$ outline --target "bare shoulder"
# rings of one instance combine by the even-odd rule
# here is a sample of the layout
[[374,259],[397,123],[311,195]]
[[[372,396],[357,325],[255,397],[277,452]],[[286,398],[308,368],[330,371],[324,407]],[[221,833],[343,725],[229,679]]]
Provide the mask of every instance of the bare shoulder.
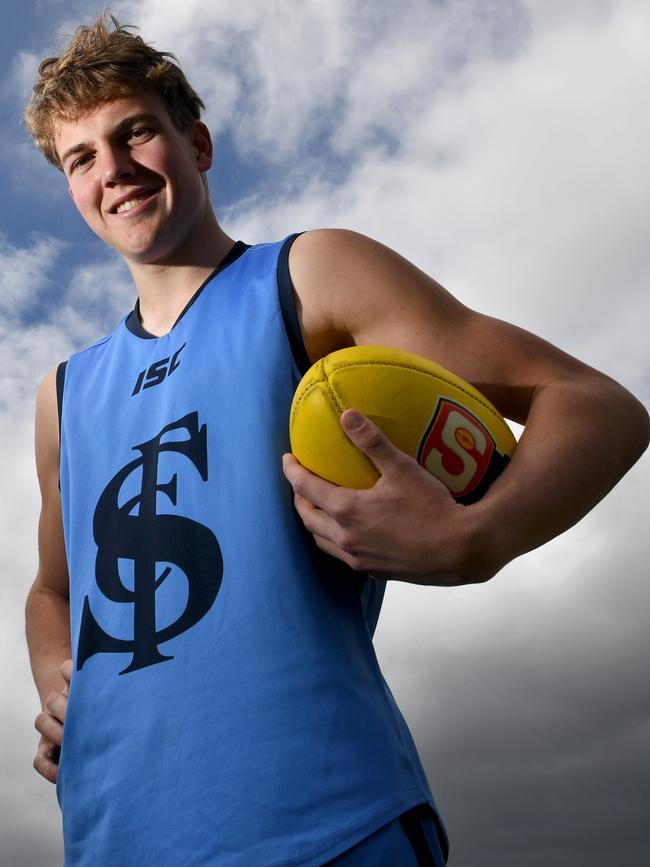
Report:
[[296,292],[296,299],[306,346],[310,357],[320,357],[333,349],[357,343],[382,343],[417,350],[417,346],[408,346],[411,323],[426,320],[430,329],[462,314],[466,309],[435,280],[391,248],[358,232],[341,229],[319,229],[305,233],[296,239],[290,251],[289,265]]
[[510,419],[525,423],[534,392],[552,381],[576,379],[604,381],[604,376],[532,332],[467,307],[432,277],[387,246],[355,232],[337,229],[320,229],[302,234],[293,244],[289,259],[299,318],[308,355],[313,361],[336,349],[351,345],[386,345],[410,351],[434,360],[476,386]]
[[405,291],[413,301],[417,295],[436,295],[438,303],[452,305],[458,303],[439,283],[394,250],[376,240],[354,231],[342,229],[318,229],[303,234],[297,238],[292,246],[289,259],[291,272],[297,291],[310,301],[317,295],[327,307],[333,305],[327,290],[334,293],[335,304],[346,304],[350,307],[364,306],[370,296],[374,302],[397,302],[397,298]]

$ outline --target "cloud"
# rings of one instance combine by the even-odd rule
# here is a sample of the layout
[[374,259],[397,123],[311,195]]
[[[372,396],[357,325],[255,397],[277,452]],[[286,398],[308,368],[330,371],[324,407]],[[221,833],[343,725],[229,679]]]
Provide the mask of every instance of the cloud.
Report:
[[[647,743],[650,709],[645,683],[648,633],[647,542],[637,510],[650,481],[648,462],[624,479],[613,493],[579,525],[543,548],[513,562],[488,585],[453,590],[390,585],[375,640],[380,663],[411,728],[452,840],[452,865],[511,865],[573,867],[588,857],[590,864],[639,863],[634,854],[645,851],[639,837],[644,824],[642,802],[650,761]],[[608,839],[601,850],[590,842],[593,828],[607,817]]]
[[13,419],[31,412],[31,405],[37,382],[50,368],[112,329],[133,304],[135,294],[125,265],[113,254],[102,250],[97,260],[65,269],[59,264],[63,254],[71,252],[68,245],[51,236],[36,236],[28,247],[17,247],[0,238],[0,405]]
[[[399,130],[401,119],[411,115],[423,94],[430,93],[472,56],[511,51],[511,43],[519,40],[525,20],[518,2],[436,4],[417,0],[405,5],[395,0],[370,7],[361,2],[282,2],[278,4],[247,4],[243,9],[221,1],[208,7],[191,0],[180,9],[169,0],[163,4],[140,0],[114,6],[120,19],[135,22],[158,48],[172,48],[208,105],[208,120],[219,130],[230,127],[240,149],[278,163],[325,141],[337,141],[336,148],[347,152],[352,147]],[[200,14],[201,28],[195,26]]]
[[0,746],[4,779],[0,794],[4,862],[19,867],[46,867],[62,860],[60,821],[53,788],[30,770],[38,739],[32,724],[38,711],[38,699],[31,681],[23,628],[23,605],[37,569],[36,535],[39,500],[33,456],[33,408],[37,384],[48,370],[110,329],[131,305],[133,292],[123,264],[113,256],[69,269],[67,285],[57,281],[65,272],[60,266],[60,258],[70,250],[55,237],[36,237],[25,247],[17,247],[4,240],[0,244],[0,431],[3,489],[7,494],[0,502],[0,521],[3,543],[0,547],[0,570],[8,579],[0,584],[0,606],[3,612],[3,627],[0,634],[3,680],[7,695],[12,696],[4,715],[5,733]]
[[[387,143],[365,147],[342,179],[329,179],[307,155],[307,170],[296,170],[283,189],[271,189],[225,210],[226,220],[257,238],[320,225],[350,226],[377,237],[415,261],[471,306],[534,330],[596,366],[603,367],[647,397],[648,362],[645,347],[645,325],[650,315],[650,298],[645,290],[649,261],[644,228],[650,221],[650,205],[639,180],[650,173],[650,128],[644,84],[650,73],[650,61],[638,34],[650,17],[644,10],[632,31],[625,3],[582,21],[570,18],[561,28],[545,19],[544,26],[520,53],[508,59],[482,57],[458,70],[446,87],[434,86],[430,95],[415,89],[405,117],[397,116],[394,131],[381,116]],[[365,141],[363,113],[357,125],[345,118],[337,135],[350,142]],[[419,56],[422,38],[408,52]],[[396,80],[402,70],[392,64]]]
[[0,238],[0,314],[14,320],[34,304],[39,293],[47,283],[48,276],[61,252],[63,245],[57,239],[50,237],[36,237],[29,248],[16,248],[4,239]]
[[0,87],[0,96],[18,101],[22,105],[25,100],[31,92],[36,77],[39,58],[31,51],[19,50],[12,59],[9,74]]

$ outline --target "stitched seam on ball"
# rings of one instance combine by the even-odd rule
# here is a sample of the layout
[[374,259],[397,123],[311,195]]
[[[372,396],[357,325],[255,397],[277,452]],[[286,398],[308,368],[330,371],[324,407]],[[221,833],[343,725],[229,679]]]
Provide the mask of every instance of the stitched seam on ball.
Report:
[[292,410],[290,422],[291,426],[293,426],[294,420],[297,412],[300,405],[303,401],[311,392],[315,388],[320,384],[320,381],[312,381],[303,391],[294,405]]
[[[325,382],[333,402],[338,409],[341,414],[345,409],[334,388],[330,381],[329,375],[325,374]],[[363,457],[377,480],[381,477],[381,474],[376,466],[368,456],[362,450],[357,447]],[[341,429],[341,434],[350,442],[351,442],[342,428]],[[348,366],[355,366],[353,365],[345,365]]]
[[375,361],[355,361],[338,364],[333,373],[348,367],[373,366],[382,366],[395,367],[403,369],[409,369],[421,373],[434,376],[441,381],[467,395],[481,405],[498,419],[501,420],[499,412],[492,406],[465,388],[458,384],[437,374],[432,374],[414,365],[410,365],[399,362]]
[[[324,380],[316,378],[317,379],[311,379],[303,390],[303,392],[295,403],[291,414],[290,423],[290,430],[293,427],[295,416],[301,403],[315,387],[319,385]],[[323,359],[320,359],[318,363],[318,369],[315,375],[319,375],[326,380],[326,377],[323,370]]]

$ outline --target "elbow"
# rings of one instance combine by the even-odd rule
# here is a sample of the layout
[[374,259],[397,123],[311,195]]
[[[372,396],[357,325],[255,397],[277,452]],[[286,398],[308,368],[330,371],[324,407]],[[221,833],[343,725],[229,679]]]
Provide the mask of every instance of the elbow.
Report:
[[635,401],[638,408],[639,421],[638,422],[638,453],[635,460],[643,454],[650,443],[650,416],[645,406],[639,401]]
[[644,404],[623,387],[619,386],[622,405],[616,414],[618,421],[619,434],[623,442],[626,470],[633,466],[645,451],[650,443],[650,416]]

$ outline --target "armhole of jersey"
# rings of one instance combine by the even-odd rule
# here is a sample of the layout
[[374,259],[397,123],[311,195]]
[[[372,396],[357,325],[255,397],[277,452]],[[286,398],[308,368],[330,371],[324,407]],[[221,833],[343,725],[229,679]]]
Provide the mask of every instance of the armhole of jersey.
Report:
[[312,366],[304,345],[295,302],[295,290],[290,274],[288,261],[290,248],[295,240],[301,233],[295,233],[287,238],[280,251],[277,267],[277,279],[280,307],[293,358],[301,376]]
[[63,397],[66,367],[67,365],[67,361],[59,363],[56,374],[56,388],[57,394],[58,416],[59,440],[60,442],[61,430],[61,426],[63,403]]
[[[60,455],[61,443],[61,427],[63,404],[63,397],[65,376],[67,361],[59,363],[56,374],[56,387],[57,395],[58,417],[59,441],[59,453]],[[60,476],[59,478],[59,492],[60,490]]]
[[[293,358],[301,377],[312,365],[305,348],[295,303],[295,290],[290,274],[288,262],[290,247],[301,233],[295,233],[286,239],[280,251],[277,267],[277,278],[280,307]],[[367,625],[371,638],[375,633],[386,589],[386,581],[365,576],[360,587],[361,601]],[[353,577],[358,577],[359,573],[351,571]]]

